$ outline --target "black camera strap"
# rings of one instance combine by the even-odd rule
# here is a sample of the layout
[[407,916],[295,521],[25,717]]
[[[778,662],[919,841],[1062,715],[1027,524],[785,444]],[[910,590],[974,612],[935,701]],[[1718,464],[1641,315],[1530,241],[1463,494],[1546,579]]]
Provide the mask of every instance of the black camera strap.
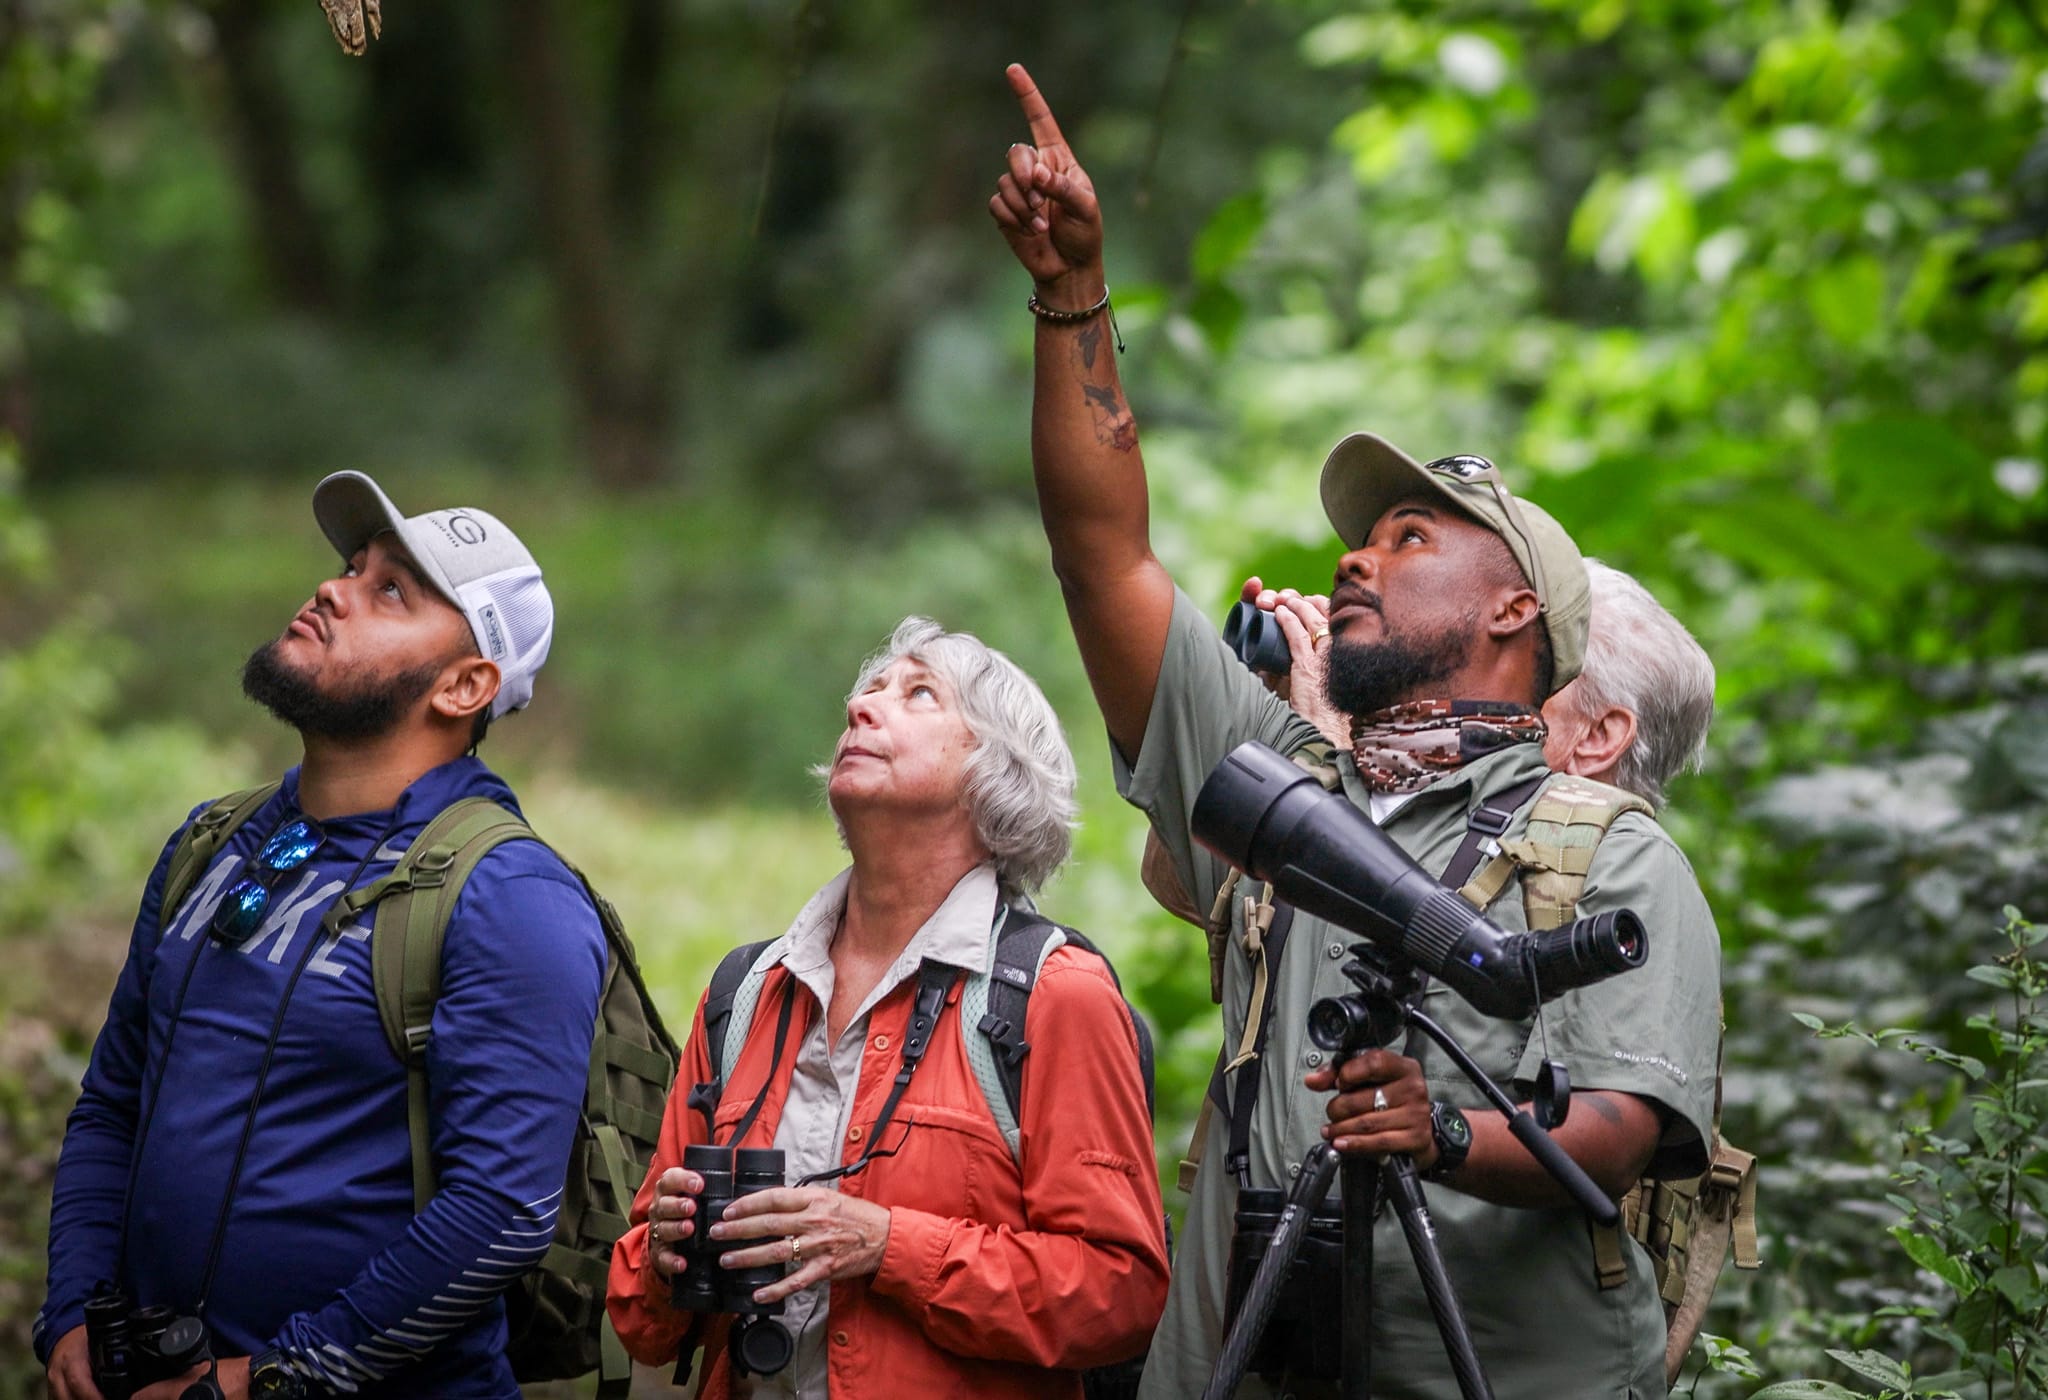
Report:
[[770,1088],[774,1082],[785,1047],[786,1037],[791,1026],[797,994],[797,981],[792,975],[785,983],[783,999],[779,1008],[771,1061],[761,1089],[727,1141],[727,1145],[737,1145],[751,1128],[761,1112]]
[[[280,995],[265,1044],[221,1203],[217,1213],[200,1282],[195,1314],[203,1321],[226,1236],[233,1197],[237,1189],[292,995],[321,940],[308,936]],[[344,894],[354,887],[380,847],[394,837],[400,828],[395,826],[385,832],[379,842],[369,846],[344,885]]]
[[903,1039],[901,1063],[889,1094],[868,1134],[869,1147],[855,1163],[806,1176],[796,1184],[800,1186],[828,1183],[861,1172],[875,1157],[892,1155],[901,1145],[884,1150],[881,1146],[884,1130],[892,1119],[927,1048],[959,972],[951,966],[927,958],[920,964],[915,998]]
[[[829,1183],[862,1171],[873,1158],[893,1155],[898,1147],[882,1148],[883,1133],[892,1121],[916,1069],[927,1050],[947,1000],[960,974],[958,968],[927,958],[919,966],[912,1010],[903,1038],[900,1065],[890,1092],[867,1136],[869,1147],[855,1163],[805,1176],[795,1184],[801,1186]],[[740,1143],[759,1116],[777,1074],[792,1024],[798,984],[790,977],[778,1016],[770,1065],[761,1088],[727,1143]]]
[[[1465,834],[1441,875],[1440,884],[1461,895],[1483,861],[1500,853],[1499,841],[1511,824],[1515,814],[1536,797],[1553,775],[1547,770],[1488,798],[1481,798],[1469,813]],[[1427,1038],[1422,1031],[1411,1025],[1402,1050],[1405,1057],[1419,1059]],[[1427,971],[1419,973],[1416,987],[1406,1000],[1410,1010],[1419,1007],[1430,982]]]

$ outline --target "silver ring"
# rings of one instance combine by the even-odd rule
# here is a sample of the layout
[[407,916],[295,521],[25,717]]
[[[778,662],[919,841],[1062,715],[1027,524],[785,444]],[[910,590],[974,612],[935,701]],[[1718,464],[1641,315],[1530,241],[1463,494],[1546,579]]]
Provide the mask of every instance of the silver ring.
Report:
[[789,1262],[792,1266],[799,1265],[801,1261],[801,1241],[797,1235],[787,1236],[790,1247],[790,1257]]
[[1383,1089],[1375,1087],[1372,1106],[1374,1112],[1385,1112],[1390,1106]]

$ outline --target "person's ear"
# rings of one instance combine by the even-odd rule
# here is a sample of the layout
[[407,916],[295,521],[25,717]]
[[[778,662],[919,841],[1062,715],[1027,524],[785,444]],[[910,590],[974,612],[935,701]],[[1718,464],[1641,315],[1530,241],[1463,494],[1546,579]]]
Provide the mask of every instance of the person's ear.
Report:
[[1534,623],[1539,623],[1541,612],[1540,603],[1533,589],[1523,586],[1503,593],[1497,600],[1488,625],[1490,634],[1496,639],[1504,642]]
[[453,721],[470,722],[478,712],[487,710],[495,699],[502,681],[501,673],[496,664],[479,656],[469,655],[450,662],[431,696],[430,707],[439,717]]
[[1635,740],[1638,726],[1637,717],[1632,711],[1620,706],[1608,706],[1599,713],[1589,718],[1572,747],[1565,771],[1606,782],[1613,782],[1612,775],[1623,756]]

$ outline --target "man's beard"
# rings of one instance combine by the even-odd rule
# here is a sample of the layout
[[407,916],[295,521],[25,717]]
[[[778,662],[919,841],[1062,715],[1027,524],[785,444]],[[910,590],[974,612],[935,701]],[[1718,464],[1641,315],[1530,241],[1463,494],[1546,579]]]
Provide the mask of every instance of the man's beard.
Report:
[[1387,629],[1381,641],[1355,643],[1333,638],[1324,682],[1329,703],[1348,716],[1361,717],[1416,698],[1457,698],[1425,696],[1424,691],[1449,679],[1464,667],[1479,619],[1475,613],[1430,635],[1399,635]]
[[281,638],[259,647],[246,661],[241,677],[244,694],[303,735],[335,741],[361,741],[391,733],[408,709],[429,691],[441,672],[441,665],[432,665],[364,679],[343,690],[323,691],[306,675],[289,667],[281,655]]

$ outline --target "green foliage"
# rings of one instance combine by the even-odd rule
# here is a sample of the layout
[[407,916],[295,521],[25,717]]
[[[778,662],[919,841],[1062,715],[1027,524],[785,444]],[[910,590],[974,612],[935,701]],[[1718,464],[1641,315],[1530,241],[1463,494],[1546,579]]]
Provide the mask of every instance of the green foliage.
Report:
[[[1762,1154],[1766,1269],[1724,1280],[1691,1389],[1705,1400],[1830,1366],[1897,1395],[1982,1385],[1931,1371],[1991,1337],[1973,1320],[2026,1295],[1973,1181],[2004,1120],[1977,1119],[2004,1062],[1984,1009],[1998,907],[2048,908],[2048,218],[2047,49],[2031,4],[1959,0],[1571,0],[1477,8],[1335,0],[1189,9],[1058,1],[994,18],[973,8],[825,7],[801,34],[775,6],[553,5],[578,128],[602,150],[614,273],[635,352],[675,357],[647,398],[667,414],[669,480],[630,497],[591,492],[564,347],[565,287],[533,179],[534,125],[494,7],[392,7],[384,45],[343,63],[308,6],[89,3],[27,6],[36,29],[0,66],[0,160],[28,196],[5,211],[25,257],[0,273],[0,414],[30,400],[31,507],[0,452],[1,921],[30,970],[0,1050],[26,1219],[111,966],[53,961],[53,929],[114,954],[141,868],[185,807],[292,758],[234,692],[234,667],[330,564],[305,517],[317,470],[368,465],[407,503],[479,498],[522,527],[549,566],[563,618],[543,704],[490,739],[539,821],[616,895],[678,1020],[719,947],[775,932],[840,857],[809,782],[858,659],[907,610],[978,630],[1046,683],[1083,761],[1085,829],[1048,908],[1103,939],[1160,1035],[1160,1157],[1179,1154],[1215,1045],[1199,935],[1152,909],[1135,880],[1141,831],[1120,802],[1029,503],[1025,403],[1032,325],[981,206],[1015,124],[998,80],[1002,60],[1030,61],[1105,195],[1129,390],[1143,430],[1157,551],[1199,603],[1219,608],[1246,573],[1314,588],[1335,559],[1313,483],[1331,441],[1367,427],[1423,453],[1483,450],[1595,552],[1640,576],[1709,646],[1720,680],[1709,772],[1677,785],[1667,823],[1698,865],[1725,940],[1729,1136]],[[3,1237],[0,1325],[33,1304],[35,1266]],[[248,160],[265,133],[309,219],[292,225]],[[2038,1225],[2039,1170],[2026,1170],[2005,1227]],[[269,80],[280,101],[264,124],[229,76]],[[1898,1027],[1811,1040],[1785,1009],[1822,1024]],[[226,51],[231,16],[255,17],[246,48]],[[1854,1395],[1820,1379],[1769,1394]],[[1929,1128],[1901,1158],[1900,1121]]]
[[[1894,1148],[1891,1176],[1898,1189],[1885,1197],[1904,1217],[1889,1232],[1913,1263],[1947,1287],[1943,1301],[1884,1310],[1885,1328],[1918,1353],[1944,1348],[1956,1363],[1941,1375],[1916,1383],[1908,1365],[1874,1350],[1826,1351],[1837,1363],[1881,1387],[1879,1397],[1957,1395],[1963,1385],[1986,1397],[2036,1395],[2048,1381],[2048,1270],[2041,1258],[2048,1241],[2048,967],[2038,952],[2048,933],[2008,905],[2004,912],[2005,954],[1967,969],[1971,1000],[1981,1000],[1986,986],[1997,994],[1990,1007],[1968,1016],[1969,1041],[1982,1046],[1982,1056],[1964,1053],[1907,1026],[1864,1032],[1851,1022],[1831,1026],[1806,1013],[1795,1018],[1825,1039],[1858,1041],[1874,1050],[1908,1054],[1945,1073],[1917,1096]],[[1786,1400],[1795,1395],[1854,1395],[1829,1382],[1805,1381],[1766,1386],[1752,1400]]]

